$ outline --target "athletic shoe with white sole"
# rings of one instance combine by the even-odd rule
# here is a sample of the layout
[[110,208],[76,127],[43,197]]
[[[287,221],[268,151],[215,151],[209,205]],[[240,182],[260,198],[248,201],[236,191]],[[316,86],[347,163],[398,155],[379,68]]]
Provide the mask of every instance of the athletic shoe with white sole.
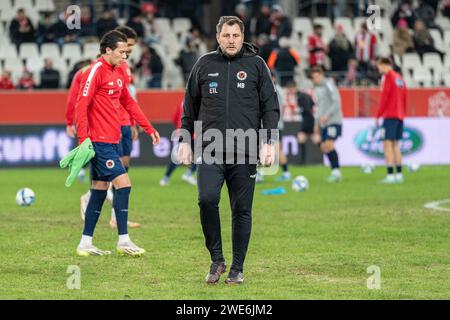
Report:
[[194,176],[192,175],[190,175],[186,173],[184,174],[183,174],[181,178],[182,178],[182,180],[194,186],[198,185],[197,184],[197,182]]
[[387,176],[378,183],[382,184],[386,184],[390,185],[392,184],[396,184],[397,182],[394,176],[393,175],[389,175]]
[[169,179],[168,177],[164,177],[160,180],[159,184],[160,182],[160,186],[167,186],[169,183]]
[[106,251],[99,249],[93,245],[89,245],[85,246],[78,246],[77,249],[77,254],[80,256],[97,256],[110,255],[111,253],[111,251]]
[[139,247],[131,241],[126,241],[128,242],[120,243],[118,244],[116,249],[117,249],[118,254],[122,255],[126,255],[136,257],[140,256],[146,252],[145,249]]

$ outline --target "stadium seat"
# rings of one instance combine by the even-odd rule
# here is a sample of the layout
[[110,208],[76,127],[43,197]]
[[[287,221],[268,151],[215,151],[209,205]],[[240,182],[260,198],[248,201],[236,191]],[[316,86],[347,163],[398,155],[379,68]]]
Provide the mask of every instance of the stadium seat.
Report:
[[443,64],[439,54],[435,53],[425,53],[423,56],[423,66],[434,71],[432,72],[434,73],[437,71],[442,70],[443,66]]
[[0,59],[11,58],[19,58],[18,55],[17,51],[15,46],[8,41],[7,43],[3,43],[0,49]]
[[354,29],[356,33],[360,31],[361,29],[361,24],[367,20],[367,18],[365,17],[355,17],[353,21],[353,23]]
[[293,21],[293,33],[298,36],[301,41],[306,41],[307,37],[311,34],[313,33],[313,27],[310,19],[309,18],[301,17],[295,17]]
[[438,30],[434,29],[429,29],[430,33],[434,41],[435,48],[441,51],[446,52],[448,51],[447,46],[445,46],[440,33]]
[[32,0],[14,0],[14,8],[20,9],[18,8],[23,8],[28,11],[28,9],[33,9],[34,11],[34,8]]
[[7,9],[9,9],[13,7],[12,4],[13,3],[9,0],[2,0],[4,1],[0,1],[0,10]]
[[[130,57],[132,59],[136,62],[138,62],[139,61],[141,57],[142,51],[141,45],[138,43],[137,42],[133,49],[133,51]],[[154,44],[152,44],[152,47],[154,47]]]
[[159,18],[155,18],[155,24],[160,31],[169,32],[171,32],[172,28],[170,23],[170,19],[169,18],[157,17]]
[[55,9],[55,5],[54,0],[35,0],[35,7],[37,10],[38,11],[54,11]]
[[33,72],[40,72],[40,71],[44,66],[44,59],[43,59],[39,56],[35,57],[30,57],[26,59],[26,61],[25,65],[27,69]]
[[72,62],[75,61],[79,61],[81,60],[83,56],[82,54],[80,45],[75,43],[65,43],[62,49],[62,57]]
[[[191,27],[192,26],[191,22],[189,18],[185,18],[177,17],[179,18],[174,18],[172,22],[173,27],[173,31],[176,33],[187,33]],[[164,31],[166,30],[161,30]]]
[[409,70],[411,70],[422,65],[419,55],[416,53],[405,53],[403,56],[403,61],[402,65],[404,69],[405,68]]
[[433,78],[431,73],[429,69],[421,65],[420,66],[416,66],[413,70],[413,79],[417,82],[423,84],[423,86],[427,87],[431,87],[433,82]]
[[40,56],[37,44],[35,43],[24,43],[20,46],[19,53],[20,58],[25,59],[31,57],[38,57]]
[[450,30],[450,22],[449,18],[441,16],[442,17],[436,17],[435,21],[437,25],[441,26],[445,31]]
[[380,41],[378,44],[378,55],[385,56],[390,56],[391,52],[390,43],[386,41]]
[[[96,57],[99,53],[99,43],[95,42],[88,42],[90,43],[85,43],[83,46],[83,57],[86,59],[95,59]],[[135,48],[137,46],[136,44]]]
[[444,85],[447,87],[450,87],[450,74],[447,73],[443,78]]
[[16,56],[12,57],[8,57],[4,58],[4,69],[12,70],[16,68],[20,69],[21,71],[23,68],[23,60],[18,57],[19,56]]
[[[9,27],[9,25],[12,20],[16,15],[16,11],[11,7],[6,7],[1,10],[0,11],[0,23],[6,23],[7,27]],[[0,1],[1,3],[2,1],[0,0]]]
[[322,25],[324,34],[327,32],[329,33],[331,31],[334,35],[334,29],[332,25],[331,20],[329,17],[316,17],[314,20],[314,24],[318,24]]
[[446,52],[449,52],[450,50],[450,30],[445,30],[444,33],[444,44],[447,49]]
[[44,43],[41,47],[41,57],[44,58],[58,58],[61,56],[59,46],[55,43]]

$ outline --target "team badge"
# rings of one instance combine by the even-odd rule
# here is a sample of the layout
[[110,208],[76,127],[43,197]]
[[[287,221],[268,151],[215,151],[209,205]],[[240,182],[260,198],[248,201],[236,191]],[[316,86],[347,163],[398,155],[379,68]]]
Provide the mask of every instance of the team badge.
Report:
[[122,88],[122,80],[120,79],[118,79],[117,82],[120,88],[121,86]]
[[246,80],[247,76],[247,73],[244,71],[239,71],[237,74],[237,76],[238,80],[242,81]]
[[110,169],[114,168],[115,164],[113,160],[107,160],[106,162],[106,166],[109,170]]

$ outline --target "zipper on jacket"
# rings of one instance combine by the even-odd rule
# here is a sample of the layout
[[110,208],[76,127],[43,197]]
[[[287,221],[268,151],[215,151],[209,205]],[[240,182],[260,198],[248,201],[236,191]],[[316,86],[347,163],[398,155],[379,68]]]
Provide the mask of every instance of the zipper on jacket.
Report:
[[229,85],[230,77],[230,61],[228,61],[227,72],[226,96],[226,128],[224,129],[228,129],[229,125],[228,121],[229,113],[229,89],[230,83]]

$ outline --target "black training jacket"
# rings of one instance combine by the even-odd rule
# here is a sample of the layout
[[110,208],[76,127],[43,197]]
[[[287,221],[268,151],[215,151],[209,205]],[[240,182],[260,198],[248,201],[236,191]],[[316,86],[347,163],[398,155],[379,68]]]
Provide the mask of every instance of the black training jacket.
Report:
[[236,56],[230,59],[221,53],[220,46],[216,51],[206,54],[199,58],[192,70],[187,83],[183,106],[182,128],[188,130],[192,135],[194,131],[194,121],[203,121],[203,133],[209,129],[217,129],[224,133],[226,129],[253,129],[257,130],[261,128],[268,129],[270,139],[270,129],[277,129],[280,114],[277,94],[268,67],[262,58],[257,55],[258,49],[252,45],[244,42],[242,49]]

